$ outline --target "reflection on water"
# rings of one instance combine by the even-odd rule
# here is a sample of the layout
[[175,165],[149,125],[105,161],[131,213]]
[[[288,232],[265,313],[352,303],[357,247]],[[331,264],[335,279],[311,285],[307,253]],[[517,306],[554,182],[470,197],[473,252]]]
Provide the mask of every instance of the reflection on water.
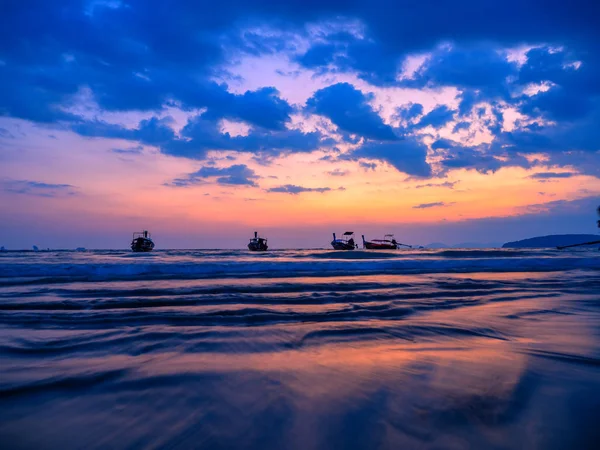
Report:
[[[26,254],[0,255],[0,444],[2,448],[157,448],[344,449],[451,448],[530,449],[597,448],[600,436],[597,419],[600,405],[600,259],[596,253],[567,254],[553,251],[513,252],[493,251],[407,252],[378,259],[373,252],[343,259],[335,252],[296,251],[274,252],[248,265],[253,256],[239,252],[158,252],[150,258],[138,259],[121,252]],[[230,266],[237,276],[223,271]]]

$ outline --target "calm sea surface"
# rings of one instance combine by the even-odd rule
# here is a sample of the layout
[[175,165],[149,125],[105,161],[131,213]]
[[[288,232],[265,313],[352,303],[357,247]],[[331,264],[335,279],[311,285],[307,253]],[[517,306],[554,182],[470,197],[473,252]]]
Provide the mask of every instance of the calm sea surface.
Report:
[[507,250],[353,251],[293,250],[254,254],[243,251],[197,251],[133,253],[122,251],[56,252],[0,252],[0,448],[5,449],[405,449],[600,449],[600,251]]

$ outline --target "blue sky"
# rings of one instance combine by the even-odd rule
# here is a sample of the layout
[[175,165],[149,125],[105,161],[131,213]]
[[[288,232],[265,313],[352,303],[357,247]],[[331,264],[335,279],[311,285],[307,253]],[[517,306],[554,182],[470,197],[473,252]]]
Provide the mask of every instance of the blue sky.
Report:
[[[330,231],[357,227],[369,234],[402,233],[404,241],[499,242],[554,232],[595,232],[594,207],[600,193],[600,5],[590,2],[526,1],[485,2],[299,1],[105,1],[42,0],[4,3],[0,16],[0,200],[7,219],[0,226],[0,244],[10,248],[37,245],[56,247],[119,247],[135,229],[149,228],[162,238],[162,247],[234,247],[257,227],[288,246],[325,246]],[[487,227],[496,227],[493,240],[485,238]]]

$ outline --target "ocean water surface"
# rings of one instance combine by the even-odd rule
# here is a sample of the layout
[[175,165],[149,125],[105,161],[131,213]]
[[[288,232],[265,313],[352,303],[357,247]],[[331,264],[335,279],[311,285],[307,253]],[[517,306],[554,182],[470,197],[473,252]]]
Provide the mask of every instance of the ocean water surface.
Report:
[[252,254],[245,251],[156,251],[146,255],[122,251],[55,252],[0,252],[0,449],[231,449],[591,449],[600,447],[600,251],[489,250],[457,250],[355,251],[294,250]]

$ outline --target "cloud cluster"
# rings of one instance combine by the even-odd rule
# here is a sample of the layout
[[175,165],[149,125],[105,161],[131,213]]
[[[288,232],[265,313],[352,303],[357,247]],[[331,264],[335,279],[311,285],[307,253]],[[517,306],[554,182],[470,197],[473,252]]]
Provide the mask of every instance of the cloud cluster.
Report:
[[372,100],[372,95],[366,95],[348,83],[338,83],[317,91],[307,102],[308,110],[316,114],[326,116],[341,130],[370,139],[382,141],[394,141],[398,139],[391,126],[384,123],[380,115],[375,112],[368,102]]
[[83,136],[130,140],[157,147],[165,154],[193,159],[204,159],[209,150],[230,150],[275,156],[287,151],[294,152],[310,152],[322,146],[330,145],[329,141],[318,132],[309,132],[305,133],[299,130],[287,129],[271,131],[259,128],[251,130],[247,135],[233,136],[229,133],[220,131],[219,121],[202,114],[190,118],[185,125],[177,134],[171,125],[171,117],[162,118],[154,117],[140,121],[136,128],[127,128],[123,126],[99,121],[83,121],[72,125],[70,129]]
[[[0,115],[68,129],[83,136],[131,141],[133,146],[113,150],[117,153],[136,154],[141,145],[153,146],[171,156],[203,160],[211,149],[253,153],[262,161],[293,152],[310,152],[326,147],[344,148],[340,159],[357,161],[367,170],[382,161],[409,175],[424,178],[461,168],[490,172],[506,166],[533,167],[526,155],[545,153],[550,165],[571,167],[582,173],[598,175],[600,143],[600,33],[595,9],[582,0],[554,3],[541,14],[537,0],[512,0],[496,5],[466,0],[457,8],[426,0],[415,3],[407,14],[390,14],[388,1],[338,3],[326,0],[307,7],[303,1],[291,0],[286,2],[226,0],[209,5],[185,0],[140,0],[100,2],[26,0],[12,4],[0,16]],[[302,104],[290,104],[273,85],[261,86],[237,93],[222,80],[229,80],[227,68],[244,56],[263,57],[282,54],[297,66],[327,81]],[[448,87],[455,89],[456,100],[426,107],[416,101],[396,100],[395,115],[387,118],[376,105],[375,89],[406,89],[435,92]],[[146,118],[133,128],[86,115],[73,103],[84,90],[103,113],[143,112]],[[205,172],[177,181],[185,185],[210,178],[221,183],[255,185],[254,177],[238,173],[209,175]],[[223,120],[244,123],[249,133],[235,136],[221,129]],[[164,113],[170,107],[187,115],[187,122],[180,130]],[[325,118],[336,128],[337,135],[311,126],[316,117]]]

